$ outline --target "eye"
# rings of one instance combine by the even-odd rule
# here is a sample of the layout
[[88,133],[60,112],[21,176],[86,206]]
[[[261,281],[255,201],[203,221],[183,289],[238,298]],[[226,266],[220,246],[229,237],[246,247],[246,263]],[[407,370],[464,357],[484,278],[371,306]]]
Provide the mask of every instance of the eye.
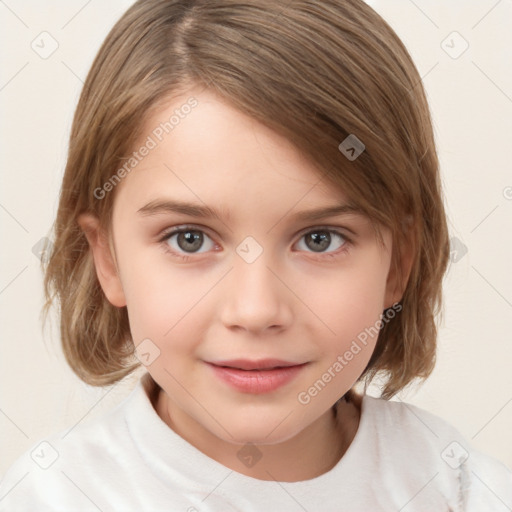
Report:
[[165,245],[169,246],[171,251],[179,254],[184,252],[191,254],[205,252],[214,248],[215,244],[208,235],[199,229],[190,227],[184,227],[179,229],[175,229],[165,234],[161,240]]
[[[188,259],[188,255],[201,253],[210,251],[216,247],[215,242],[202,230],[192,226],[183,226],[181,227],[172,229],[165,233],[160,240],[166,251],[176,256],[184,259]],[[302,234],[297,244],[298,250],[331,256],[346,251],[351,241],[344,235],[336,230],[328,228],[318,228]]]
[[312,230],[302,235],[299,241],[298,246],[299,250],[305,250],[309,252],[322,253],[330,253],[344,247],[349,242],[348,238],[343,235],[339,232],[334,230],[321,228],[321,229]]

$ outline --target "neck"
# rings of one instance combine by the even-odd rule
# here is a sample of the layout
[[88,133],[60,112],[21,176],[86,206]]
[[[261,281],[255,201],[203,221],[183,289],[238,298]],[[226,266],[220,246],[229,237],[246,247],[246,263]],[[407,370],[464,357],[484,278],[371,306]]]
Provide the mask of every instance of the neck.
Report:
[[[267,445],[241,445],[228,442],[218,438],[206,429],[199,426],[200,431],[198,436],[198,425],[194,420],[178,410],[169,413],[170,400],[161,388],[155,396],[154,408],[164,422],[181,437],[208,456],[223,465],[237,472],[256,479],[292,482],[312,479],[329,471],[338,463],[350,445],[358,429],[362,398],[352,393],[347,394],[349,401],[341,400],[333,407],[294,437],[279,444]],[[252,465],[253,459],[258,457],[260,461]]]

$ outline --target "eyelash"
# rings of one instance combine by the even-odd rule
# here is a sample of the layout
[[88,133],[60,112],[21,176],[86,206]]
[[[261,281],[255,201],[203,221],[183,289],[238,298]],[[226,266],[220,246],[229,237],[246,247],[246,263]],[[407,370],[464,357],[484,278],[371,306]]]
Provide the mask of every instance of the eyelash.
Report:
[[[315,254],[322,259],[332,259],[344,255],[353,244],[352,240],[342,232],[326,226],[315,226],[299,233],[299,240],[308,234],[322,231],[339,236],[345,241],[341,248],[333,252],[323,253],[316,253],[311,250],[310,254]],[[162,246],[165,252],[186,262],[190,261],[193,258],[190,256],[197,253],[183,254],[185,253],[178,253],[171,249],[167,243],[168,240],[174,235],[190,231],[198,231],[211,238],[203,229],[192,225],[184,225],[177,228],[173,228],[163,233],[162,237],[158,241]]]

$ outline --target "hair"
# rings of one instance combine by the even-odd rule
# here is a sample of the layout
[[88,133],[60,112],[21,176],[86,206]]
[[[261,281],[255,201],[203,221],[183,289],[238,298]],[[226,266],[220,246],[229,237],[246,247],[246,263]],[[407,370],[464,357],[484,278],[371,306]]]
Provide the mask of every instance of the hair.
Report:
[[[145,121],[172,97],[189,90],[192,85],[207,88],[227,103],[285,137],[322,172],[322,178],[341,187],[345,195],[366,214],[374,226],[390,229],[393,243],[392,267],[403,285],[400,313],[381,327],[373,355],[359,379],[367,385],[377,374],[386,376],[381,397],[389,399],[415,379],[427,379],[435,365],[437,329],[436,316],[441,313],[442,281],[449,257],[449,240],[431,118],[420,76],[406,48],[390,26],[362,0],[292,0],[284,4],[273,0],[139,0],[119,19],[103,43],[88,74],[74,116],[51,248],[44,263],[44,321],[57,297],[59,302],[61,339],[64,355],[76,375],[90,385],[103,386],[117,382],[141,365],[135,360],[126,307],[114,307],[106,298],[97,279],[93,258],[86,238],[77,221],[79,214],[92,212],[110,237],[115,189],[100,200],[95,194],[128,159]],[[364,151],[351,162],[338,147],[351,134],[364,143]],[[403,255],[407,249],[413,254],[410,275],[403,273]]]

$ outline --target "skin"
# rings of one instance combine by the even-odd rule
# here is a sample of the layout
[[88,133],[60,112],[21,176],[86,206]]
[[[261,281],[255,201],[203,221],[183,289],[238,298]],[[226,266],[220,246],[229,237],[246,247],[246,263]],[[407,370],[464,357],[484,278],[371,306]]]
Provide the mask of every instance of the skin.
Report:
[[[366,328],[375,325],[384,309],[401,299],[396,278],[390,270],[392,250],[390,232],[383,230],[384,247],[378,242],[368,219],[357,212],[308,221],[293,219],[300,212],[348,201],[342,191],[320,179],[319,170],[285,139],[226,104],[211,93],[192,89],[188,94],[174,99],[145,123],[141,142],[192,95],[199,103],[116,187],[112,224],[114,252],[110,251],[106,233],[100,232],[96,217],[84,213],[78,221],[86,234],[93,253],[98,278],[108,300],[117,307],[127,307],[134,345],[148,339],[161,353],[146,368],[162,389],[154,408],[167,425],[202,452],[235,471],[263,480],[296,481],[311,479],[331,469],[341,459],[358,429],[360,409],[343,401],[335,419],[331,406],[352,387],[371,357],[377,339],[369,338],[366,346],[307,404],[299,403],[298,394],[308,390]],[[262,394],[239,392],[220,380],[205,362],[239,358],[255,360],[269,357],[307,364],[291,382],[273,392]],[[151,201],[167,198],[192,202],[218,210],[222,220],[196,217],[174,212],[144,215],[137,211]],[[195,249],[175,236],[161,241],[167,230],[185,225],[204,234],[202,247]],[[257,445],[263,457],[252,467],[245,467],[236,454],[248,442]],[[250,235],[264,251],[249,264],[235,250]],[[311,234],[325,233],[326,228],[336,231],[321,251],[314,251]]]

